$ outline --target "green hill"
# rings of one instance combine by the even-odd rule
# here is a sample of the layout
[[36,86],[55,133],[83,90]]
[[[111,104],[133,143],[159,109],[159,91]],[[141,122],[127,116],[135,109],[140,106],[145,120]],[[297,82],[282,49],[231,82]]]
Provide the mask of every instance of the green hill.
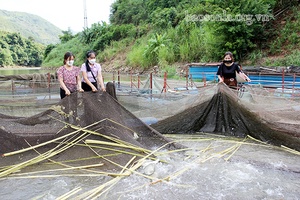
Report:
[[244,65],[277,66],[300,66],[300,34],[299,30],[300,20],[300,6],[298,0],[275,0],[253,1],[249,0],[231,1],[213,0],[215,1],[183,0],[116,0],[111,7],[110,24],[104,23],[94,24],[89,28],[75,35],[66,32],[63,37],[64,41],[54,47],[49,47],[44,55],[43,66],[48,67],[58,67],[61,62],[60,56],[67,51],[72,51],[76,56],[76,62],[80,63],[84,61],[86,51],[92,49],[98,53],[97,59],[109,70],[120,70],[137,69],[141,71],[157,66],[163,71],[168,71],[168,74],[175,73],[175,70],[186,63],[199,62],[203,63],[220,61],[225,51],[232,51],[236,61]]
[[36,15],[31,14],[22,12],[13,12],[4,10],[0,10],[0,30],[13,33],[20,33],[20,35],[26,38],[33,38],[37,42],[44,44],[55,44],[60,42],[59,35],[62,35],[62,31],[57,27],[52,24],[46,20]]

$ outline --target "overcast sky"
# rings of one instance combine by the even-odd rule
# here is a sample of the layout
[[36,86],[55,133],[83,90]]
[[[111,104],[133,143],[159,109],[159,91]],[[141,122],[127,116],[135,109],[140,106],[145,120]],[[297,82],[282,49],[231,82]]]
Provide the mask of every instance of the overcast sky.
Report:
[[[68,28],[75,32],[82,31],[84,26],[84,0],[0,0],[0,9],[10,11],[17,11],[24,12],[37,15],[45,19],[53,24],[59,28],[63,30],[68,30]],[[109,22],[110,6],[116,0],[86,0],[87,19],[88,27],[92,25],[91,24],[103,21]]]

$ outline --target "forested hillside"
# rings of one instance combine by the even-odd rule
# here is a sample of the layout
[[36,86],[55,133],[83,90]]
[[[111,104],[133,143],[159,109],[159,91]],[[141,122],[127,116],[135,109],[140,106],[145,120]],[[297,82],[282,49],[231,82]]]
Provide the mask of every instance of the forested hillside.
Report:
[[0,31],[8,32],[13,33],[20,33],[21,37],[30,38],[37,42],[47,45],[48,44],[54,44],[59,43],[59,35],[62,35],[62,31],[57,27],[52,24],[46,20],[36,15],[31,14],[22,12],[13,12],[4,10],[0,10]]
[[20,12],[13,12],[2,10],[0,10],[0,67],[18,66],[35,67],[41,67],[43,60],[43,55],[45,51],[46,45],[50,44],[54,45],[60,42],[60,36],[62,37],[64,32],[49,22],[38,16],[26,13]]
[[0,31],[0,67],[9,66],[33,66],[37,67],[41,66],[43,58],[43,54],[45,47],[42,45],[33,41],[34,40],[24,38],[18,33],[9,33]]
[[299,4],[298,0],[267,0],[259,1],[243,0],[239,1],[235,0],[224,1],[218,0],[129,0],[116,0],[111,9],[110,24],[104,23],[94,24],[89,28],[75,35],[67,31],[60,37],[62,43],[55,45],[51,44],[47,46],[44,56],[43,67],[59,67],[62,63],[63,54],[67,51],[72,51],[76,56],[75,65],[81,65],[84,61],[86,51],[93,49],[98,52],[97,60],[103,64],[104,68],[125,69],[137,68],[141,70],[147,69],[157,65],[162,69],[171,72],[180,64],[192,62],[218,62],[226,51],[232,51],[239,62],[254,65],[266,65],[270,66],[283,65],[300,65],[299,38],[300,34],[299,27],[300,23]]

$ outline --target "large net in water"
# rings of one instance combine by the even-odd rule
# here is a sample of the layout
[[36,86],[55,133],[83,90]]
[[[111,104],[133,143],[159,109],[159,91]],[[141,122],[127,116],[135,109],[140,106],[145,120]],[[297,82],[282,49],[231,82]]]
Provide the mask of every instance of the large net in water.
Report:
[[[161,119],[157,123],[150,125],[155,129],[162,133],[195,133],[199,132],[212,133],[241,137],[251,136],[262,141],[277,145],[281,145],[300,150],[300,117],[299,112],[300,106],[298,98],[286,97],[278,96],[274,88],[273,90],[252,86],[243,87],[243,91],[239,90],[233,90],[222,84],[215,84],[207,87],[199,88],[196,95],[191,95],[187,98],[183,98],[166,107],[161,105],[156,111],[152,110],[152,115],[158,115]],[[240,97],[240,92],[244,92],[244,96]],[[144,111],[139,111],[138,114],[140,114]]]
[[[248,85],[244,92],[233,90],[222,84],[211,83],[203,87],[193,88],[189,90],[170,90],[166,93],[157,93],[151,94],[135,91],[130,94],[117,90],[117,101],[108,94],[88,93],[73,95],[64,99],[47,110],[31,117],[17,117],[1,115],[1,127],[0,148],[1,152],[6,152],[45,142],[76,131],[80,134],[88,131],[93,131],[116,138],[134,145],[150,149],[154,149],[169,142],[161,133],[195,133],[200,132],[221,134],[242,137],[249,135],[263,141],[278,145],[284,145],[299,150],[300,120],[299,111],[299,98],[291,96],[286,97],[275,90]],[[82,154],[89,150],[84,150],[73,150]],[[150,122],[151,127],[147,126],[142,120]],[[99,136],[89,135],[90,137],[99,139]],[[100,136],[101,140],[111,140],[104,137]],[[50,146],[56,146],[52,142]]]
[[[52,107],[45,111],[30,117],[17,117],[5,115],[1,115],[0,127],[0,153],[6,153],[29,148],[34,146],[34,149],[25,152],[31,152],[30,158],[45,152],[51,157],[56,155],[60,160],[64,160],[86,159],[93,156],[102,157],[104,160],[99,159],[106,164],[104,168],[109,169],[120,168],[115,164],[123,166],[135,155],[146,155],[153,150],[162,147],[166,149],[181,148],[182,146],[174,143],[169,140],[135,116],[120,104],[112,96],[105,92],[101,93],[83,92],[85,93],[74,93],[66,97]],[[13,158],[6,157],[1,159],[2,165],[6,163],[11,165]],[[88,159],[87,164],[99,163],[99,160]],[[58,149],[64,149],[64,151],[60,150],[54,154],[52,152]],[[110,161],[105,161],[105,156],[109,157]]]
[[[12,81],[10,80],[19,81],[30,81],[29,84],[30,87],[42,88],[46,88],[49,87],[49,83],[52,82],[57,82],[57,77],[55,73],[47,73],[43,74],[39,73],[33,73],[35,74],[30,74],[12,75],[0,75],[0,81],[2,81],[1,84],[6,83],[3,81]],[[3,87],[2,84],[1,87]]]

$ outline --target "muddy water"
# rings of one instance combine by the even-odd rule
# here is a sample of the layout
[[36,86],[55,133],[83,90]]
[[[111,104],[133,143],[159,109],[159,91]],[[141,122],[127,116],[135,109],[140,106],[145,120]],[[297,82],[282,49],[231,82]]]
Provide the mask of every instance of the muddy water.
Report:
[[[187,135],[172,135],[171,139],[176,140],[180,138],[180,143],[189,147],[189,150],[179,153],[165,153],[157,157],[165,162],[153,162],[136,170],[142,174],[146,174],[150,177],[145,177],[139,174],[133,174],[127,177],[120,178],[114,185],[110,185],[103,190],[103,194],[95,199],[119,199],[123,200],[134,199],[166,199],[164,200],[201,199],[207,200],[216,199],[220,200],[249,199],[296,200],[300,198],[300,156],[288,152],[280,148],[257,144],[247,143],[240,145],[234,150],[228,151],[229,148],[236,147],[238,141],[220,137],[220,138],[209,136],[199,136],[207,139],[189,139]],[[89,173],[84,176],[80,170],[69,172],[56,172],[35,174],[36,177],[25,175],[19,177],[13,175],[0,180],[0,193],[1,199],[8,200],[12,199],[16,200],[33,199],[55,199],[78,187],[81,189],[77,194],[67,199],[73,199],[77,196],[100,186],[109,181],[113,180],[113,177],[101,176]],[[39,165],[30,167],[27,171],[33,171],[40,170],[46,166]],[[58,177],[42,177],[42,175],[61,175]]]

